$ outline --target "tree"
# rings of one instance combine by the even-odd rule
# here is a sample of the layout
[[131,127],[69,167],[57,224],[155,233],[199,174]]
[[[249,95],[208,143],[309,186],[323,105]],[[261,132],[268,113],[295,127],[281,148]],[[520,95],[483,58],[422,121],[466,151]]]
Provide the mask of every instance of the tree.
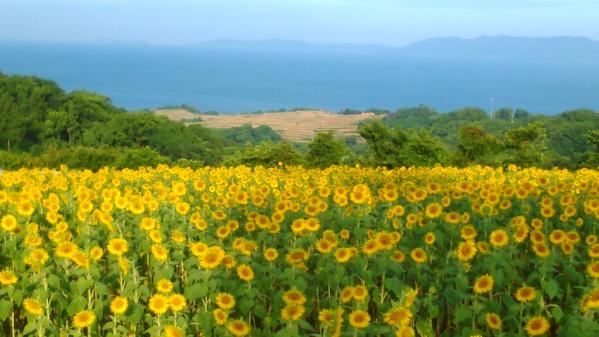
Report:
[[465,165],[472,163],[490,164],[490,157],[498,151],[499,147],[499,142],[494,136],[487,134],[483,128],[477,125],[463,125],[459,131],[458,158],[456,162]]
[[407,136],[398,129],[391,129],[378,120],[374,120],[374,121],[362,124],[358,130],[360,135],[366,140],[367,144],[373,155],[373,164],[383,166],[392,167],[404,165],[401,154],[401,152],[408,140]]
[[343,157],[347,154],[348,149],[344,141],[334,139],[334,131],[328,131],[324,132],[318,132],[309,144],[306,159],[308,165],[321,168],[341,164],[343,161]]
[[530,113],[527,111],[523,109],[516,109],[516,110],[514,113],[514,119],[519,120],[525,120],[530,118]]
[[494,112],[494,117],[499,120],[510,121],[512,121],[513,115],[514,117],[514,112],[512,108],[502,108]]
[[302,155],[295,149],[291,143],[283,141],[284,142],[274,143],[269,141],[265,141],[255,146],[246,146],[243,150],[239,151],[224,160],[224,164],[228,166],[240,165],[273,167],[281,163],[288,165],[298,165],[303,163]]
[[547,135],[546,130],[537,124],[534,123],[526,126],[512,129],[505,134],[504,143],[508,156],[507,162],[516,164],[523,167],[536,166],[542,166],[544,161],[544,157],[546,149],[547,139]]
[[432,166],[438,164],[442,164],[446,163],[448,153],[445,146],[439,138],[435,137],[425,130],[419,130],[417,134],[410,138],[407,147],[408,151],[407,152],[408,157],[406,161],[407,164],[413,166]]

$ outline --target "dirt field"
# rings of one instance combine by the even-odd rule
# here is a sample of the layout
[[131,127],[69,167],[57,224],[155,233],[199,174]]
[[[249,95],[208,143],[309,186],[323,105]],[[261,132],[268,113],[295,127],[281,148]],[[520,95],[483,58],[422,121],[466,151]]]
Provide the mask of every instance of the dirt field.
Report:
[[280,112],[257,114],[213,115],[195,115],[187,111],[178,109],[169,109],[167,110],[157,110],[156,114],[166,116],[174,120],[190,119],[199,116],[202,120],[201,124],[213,128],[227,128],[240,126],[246,124],[254,126],[266,125],[279,132],[284,139],[292,141],[302,141],[311,139],[317,131],[326,130],[334,130],[338,136],[344,137],[351,136],[357,136],[357,124],[361,121],[373,117],[373,114],[349,115],[343,115],[322,111],[306,111]]

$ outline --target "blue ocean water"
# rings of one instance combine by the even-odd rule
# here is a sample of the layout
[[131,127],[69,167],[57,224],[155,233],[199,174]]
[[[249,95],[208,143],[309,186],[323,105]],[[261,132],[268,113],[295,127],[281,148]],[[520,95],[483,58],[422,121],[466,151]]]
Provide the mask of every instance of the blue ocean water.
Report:
[[599,110],[599,63],[542,62],[497,60],[462,60],[424,59],[384,53],[284,53],[235,50],[213,50],[177,47],[19,43],[2,42],[0,46],[0,71],[4,73],[34,75],[53,80],[67,90],[83,89],[109,96],[116,105],[130,109],[154,108],[169,105],[190,104],[203,111],[238,112],[300,107],[311,107],[337,111],[344,108],[364,109],[373,107],[391,109],[426,104],[444,112],[467,105],[491,109],[490,97],[494,97],[494,108],[503,107],[523,108],[535,113],[553,114],[570,109],[583,107]]

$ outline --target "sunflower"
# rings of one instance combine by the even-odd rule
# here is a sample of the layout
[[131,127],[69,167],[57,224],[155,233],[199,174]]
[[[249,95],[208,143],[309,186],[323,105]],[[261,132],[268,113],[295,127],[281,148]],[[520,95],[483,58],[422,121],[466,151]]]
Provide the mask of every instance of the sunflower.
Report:
[[148,231],[149,231],[155,228],[157,222],[155,219],[146,217],[145,218],[144,217],[140,223],[140,226],[143,230]]
[[78,251],[78,248],[74,243],[70,242],[63,242],[59,244],[58,244],[55,250],[56,256],[66,258],[68,258],[72,256]]
[[278,255],[278,253],[276,249],[272,248],[267,248],[264,252],[264,256],[267,261],[271,262],[277,259]]
[[43,307],[39,301],[35,299],[29,298],[25,298],[23,301],[23,306],[27,312],[28,313],[34,316],[41,316],[43,313]]
[[368,295],[368,291],[366,287],[362,285],[358,285],[353,288],[353,298],[358,301],[364,301]]
[[179,294],[173,294],[168,297],[168,305],[171,309],[171,310],[175,312],[179,312],[186,308],[187,304],[186,298],[183,295]]
[[540,316],[537,316],[530,318],[526,323],[525,329],[529,336],[534,336],[541,335],[548,331],[550,326],[549,321],[544,317]]
[[151,250],[152,254],[157,261],[165,262],[168,258],[168,251],[165,247],[160,244],[154,244],[151,246]]
[[190,205],[186,202],[180,202],[176,204],[175,208],[177,213],[181,215],[184,215],[188,213],[190,209]]
[[424,238],[425,244],[430,245],[434,244],[436,240],[436,237],[434,233],[432,232],[428,232],[425,236],[425,240]]
[[397,250],[398,251],[394,251],[390,258],[396,262],[400,263],[404,261],[405,259],[405,254],[401,251]]
[[569,243],[576,244],[580,242],[581,238],[580,239],[580,234],[575,230],[574,230],[566,233],[566,241]]
[[376,253],[379,249],[379,245],[377,241],[373,239],[366,241],[362,247],[362,252],[367,255],[370,256]]
[[254,279],[254,273],[252,269],[249,265],[245,264],[242,264],[237,267],[236,271],[239,278],[244,281],[248,282]]
[[489,241],[494,247],[502,247],[506,246],[509,242],[509,238],[508,234],[505,230],[501,229],[497,229],[491,233]]
[[298,290],[294,288],[284,293],[282,298],[284,302],[288,305],[296,304],[297,305],[302,305],[306,302],[306,298],[304,294]]
[[164,337],[184,337],[183,331],[180,329],[176,327],[171,325],[168,325],[164,327]]
[[356,204],[360,204],[367,203],[371,197],[371,192],[368,186],[364,184],[358,184],[353,187],[350,193],[350,199],[352,202]]
[[13,272],[9,271],[4,271],[0,272],[0,284],[5,285],[11,285],[16,283],[18,279],[16,275]]
[[550,255],[550,251],[548,247],[542,242],[538,243],[534,243],[532,248],[533,248],[534,253],[539,257],[544,258]]
[[587,271],[592,278],[599,278],[599,262],[595,262],[590,264],[589,264],[587,268]]
[[221,326],[225,324],[228,318],[228,316],[226,312],[223,309],[219,308],[218,308],[213,311],[213,316],[216,323],[216,324]]
[[500,330],[502,326],[502,321],[500,317],[497,314],[493,313],[487,313],[485,317],[488,327],[494,330]]
[[428,218],[436,218],[440,216],[443,210],[443,206],[440,204],[435,202],[426,206],[425,212],[425,216]]
[[583,297],[582,303],[583,309],[582,307],[583,311],[585,311],[591,309],[595,309],[599,308],[599,288],[596,288],[591,292]]
[[412,318],[412,313],[409,308],[403,307],[395,307],[385,313],[384,318],[384,322],[390,325],[395,326],[408,326]]
[[421,248],[416,248],[411,251],[410,255],[412,259],[413,260],[417,263],[424,263],[427,259],[427,255],[425,251]]
[[172,282],[170,280],[164,279],[160,279],[156,284],[156,288],[159,292],[164,293],[169,293],[173,290],[174,286]]
[[340,296],[343,303],[346,303],[353,299],[353,297],[354,287],[350,286],[348,286],[343,289]]
[[334,319],[334,313],[332,310],[328,309],[324,309],[319,311],[318,319],[321,323],[326,324],[327,324],[331,323]]
[[216,295],[216,303],[218,307],[224,310],[228,310],[233,308],[235,306],[236,302],[234,296],[229,293],[223,292],[222,292]]
[[521,243],[525,241],[528,236],[529,231],[528,227],[524,225],[520,225],[519,227],[518,225],[513,235],[513,238],[516,243]]
[[86,327],[90,327],[94,322],[96,318],[95,314],[92,311],[88,310],[83,310],[74,315],[72,322],[73,326],[77,328],[78,329],[82,329]]
[[250,326],[246,323],[240,320],[231,320],[227,325],[227,329],[229,332],[235,336],[240,337],[248,335],[250,332]]
[[476,255],[477,249],[475,244],[471,241],[467,241],[465,242],[461,242],[458,246],[456,253],[457,256],[459,261],[465,262],[470,261]]
[[113,314],[122,314],[127,310],[128,304],[128,299],[125,297],[121,296],[117,296],[117,297],[113,299],[110,305],[110,309]]
[[515,295],[516,298],[519,302],[524,303],[532,301],[536,296],[536,292],[535,288],[527,286],[523,286],[519,288],[518,288]]
[[281,316],[282,320],[287,321],[295,321],[301,318],[304,314],[305,310],[304,306],[300,305],[292,304],[294,305],[289,305],[285,307],[281,310]]
[[214,269],[218,267],[221,263],[226,255],[224,249],[218,246],[213,246],[208,248],[206,252],[200,256],[200,267],[207,269]]
[[563,242],[560,246],[560,247],[562,251],[565,255],[569,255],[573,254],[574,250],[574,246],[572,243],[568,242]]
[[227,255],[223,258],[223,259],[222,263],[226,269],[230,270],[231,269],[236,266],[237,262],[235,258],[235,257]]
[[477,237],[477,233],[475,229],[472,225],[464,225],[460,231],[460,236],[465,240],[472,240]]
[[323,239],[319,239],[315,244],[316,250],[322,254],[327,254],[331,252],[334,247],[334,245],[328,240],[324,238]]
[[20,215],[28,217],[32,215],[34,213],[35,209],[29,202],[20,202],[17,206],[17,213]]
[[554,244],[560,244],[566,240],[566,234],[563,230],[557,229],[555,230],[553,230],[549,236],[549,240]]
[[103,249],[101,247],[97,247],[97,246],[90,249],[89,254],[92,259],[96,261],[99,261],[102,257],[104,253]]
[[351,312],[349,316],[349,322],[351,326],[357,329],[361,329],[366,327],[369,325],[371,318],[367,311],[361,310],[356,310],[352,312]]
[[349,261],[351,259],[352,255],[351,250],[348,248],[344,247],[342,248],[338,248],[335,252],[335,258],[338,263],[345,263]]
[[494,281],[493,277],[488,274],[483,275],[478,278],[477,278],[474,284],[474,291],[479,294],[486,293],[491,291],[493,287]]
[[597,243],[593,243],[588,249],[588,253],[589,257],[594,258],[599,258],[599,244]]
[[410,327],[406,326],[402,326],[397,330],[396,331],[395,336],[398,337],[414,337],[415,335],[414,329]]
[[14,230],[17,226],[17,222],[16,218],[12,215],[8,214],[10,215],[7,215],[3,216],[0,222],[1,223],[1,227],[6,231],[10,232]]
[[166,313],[169,307],[168,306],[168,299],[164,295],[156,294],[149,298],[148,306],[149,310],[158,315]]
[[195,256],[199,258],[205,254],[208,250],[209,249],[208,245],[202,242],[194,242],[189,244],[189,246],[191,253]]
[[114,238],[109,241],[108,246],[107,248],[110,253],[117,256],[121,256],[122,255],[128,251],[128,243],[125,239],[121,238]]

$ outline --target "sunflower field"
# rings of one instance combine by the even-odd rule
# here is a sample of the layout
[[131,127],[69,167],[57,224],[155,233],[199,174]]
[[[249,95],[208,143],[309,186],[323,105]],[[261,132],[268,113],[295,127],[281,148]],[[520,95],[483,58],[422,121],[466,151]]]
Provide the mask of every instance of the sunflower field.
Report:
[[97,172],[72,170],[67,168],[8,171],[0,174],[0,336],[401,336],[599,336],[599,171],[584,169],[578,171],[480,167],[458,168],[397,168],[330,167],[322,170],[282,165],[276,168],[246,167],[192,169],[164,166],[134,170],[101,169]]

